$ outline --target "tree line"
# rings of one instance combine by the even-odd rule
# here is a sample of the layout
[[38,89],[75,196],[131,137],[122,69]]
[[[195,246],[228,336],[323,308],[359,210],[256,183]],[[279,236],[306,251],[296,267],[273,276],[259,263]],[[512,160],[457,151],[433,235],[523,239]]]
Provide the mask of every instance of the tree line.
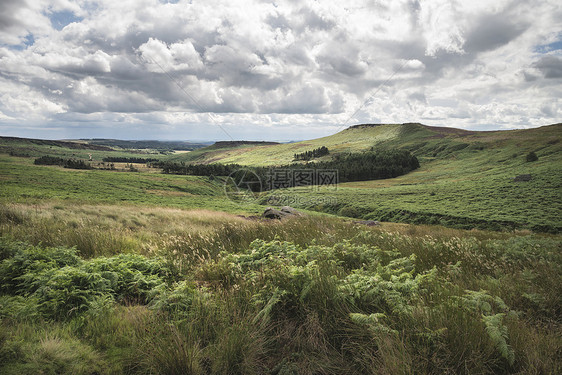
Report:
[[[228,176],[241,169],[253,171],[264,183],[270,180],[272,171],[286,170],[291,171],[300,170],[337,170],[339,182],[345,182],[392,178],[402,175],[419,168],[419,160],[407,150],[397,149],[382,150],[359,153],[337,154],[331,161],[313,162],[302,164],[291,164],[272,167],[249,167],[236,164],[188,164],[181,162],[162,161],[150,163],[150,166],[161,168],[163,173],[200,176]],[[316,180],[310,184],[317,184]]]
[[313,163],[316,169],[334,169],[338,170],[340,182],[362,181],[367,180],[393,178],[407,173],[420,167],[418,159],[407,150],[397,149],[388,149],[361,153],[336,154],[332,160]]
[[90,164],[83,161],[84,160],[72,159],[64,159],[59,157],[49,156],[42,156],[35,159],[34,162],[35,165],[56,165],[61,166],[65,168],[76,169],[94,169]]
[[312,159],[327,155],[329,154],[329,151],[327,147],[323,146],[321,147],[320,147],[310,151],[306,151],[302,153],[295,153],[294,156],[294,160],[296,161],[301,160],[308,161]]

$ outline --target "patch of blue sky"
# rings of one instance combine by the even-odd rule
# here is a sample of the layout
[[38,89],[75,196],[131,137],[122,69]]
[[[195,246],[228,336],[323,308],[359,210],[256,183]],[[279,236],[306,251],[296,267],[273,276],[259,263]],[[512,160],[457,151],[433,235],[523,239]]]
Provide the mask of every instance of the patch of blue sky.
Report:
[[21,43],[16,45],[0,44],[1,47],[6,47],[13,50],[17,50],[19,51],[24,50],[35,43],[35,39],[33,35],[34,34],[29,33],[31,34],[26,35],[24,39]]
[[562,53],[562,39],[561,39],[554,42],[548,44],[540,45],[535,48],[535,51],[539,53],[547,53],[556,51]]
[[62,11],[58,12],[53,12],[47,15],[49,18],[53,27],[58,30],[62,30],[64,27],[73,22],[79,22],[84,18],[75,16],[74,12],[68,11]]

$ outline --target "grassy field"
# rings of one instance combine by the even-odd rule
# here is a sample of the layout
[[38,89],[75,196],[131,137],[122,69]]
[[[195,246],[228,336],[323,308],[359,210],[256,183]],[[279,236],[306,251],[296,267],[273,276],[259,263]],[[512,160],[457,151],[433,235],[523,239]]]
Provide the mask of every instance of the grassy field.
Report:
[[33,166],[33,159],[6,156],[0,154],[0,177],[2,185],[0,192],[0,201],[7,203],[39,203],[46,200],[105,203],[121,203],[188,208],[212,209],[230,212],[259,212],[262,208],[257,205],[239,205],[228,200],[223,191],[223,181],[219,179],[212,180],[202,177],[168,175],[151,172],[131,172],[96,170],[73,170],[55,166]]
[[[274,191],[268,194],[282,196],[309,214],[284,220],[257,219],[264,205],[232,202],[225,196],[222,177],[211,178],[160,174],[158,170],[146,168],[139,171],[75,170],[32,164],[35,156],[77,157],[75,149],[44,145],[29,151],[29,157],[8,156],[8,152],[25,155],[30,143],[0,149],[0,161],[0,374],[491,374],[558,374],[562,372],[562,293],[562,235],[537,232],[559,232],[562,226],[560,126],[505,133],[474,133],[424,128],[414,124],[351,128],[330,138],[330,150],[357,151],[374,147],[403,147],[419,155],[421,169],[395,179],[346,183],[332,189]],[[255,160],[266,157],[266,147],[280,150],[269,160],[285,162],[294,153],[292,145],[256,146],[245,156],[244,146],[226,152],[241,152],[237,157]],[[337,216],[435,224],[424,225],[384,222],[380,226],[368,227]],[[143,157],[131,152],[94,150],[96,159],[108,156]],[[198,150],[165,157],[210,159],[206,151]],[[531,173],[531,181],[513,182],[513,176]],[[526,162],[527,152],[536,151],[538,161]],[[313,149],[326,144],[327,139],[311,141]],[[79,149],[81,159],[92,151]]]
[[562,299],[557,287],[562,281],[560,236],[456,230],[439,227],[392,224],[371,228],[332,218],[319,216],[280,221],[251,221],[226,213],[137,206],[44,204],[38,207],[21,204],[3,206],[0,216],[0,370],[1,374],[55,373],[60,374],[256,374],[277,373],[300,374],[448,374],[556,374],[562,369],[558,355],[562,349],[560,315]]
[[[341,184],[337,191],[317,189],[274,192],[259,201],[264,204],[277,203],[269,197],[282,195],[285,202],[300,208],[363,219],[446,225],[460,228],[515,229],[531,229],[536,231],[559,232],[562,228],[562,143],[560,137],[562,125],[554,125],[536,129],[499,132],[477,132],[428,127],[417,124],[352,127],[332,136],[305,142],[265,146],[209,147],[186,153],[159,157],[168,160],[195,160],[199,162],[234,162],[248,165],[289,163],[294,153],[327,145],[332,152],[325,159],[339,152],[358,151],[374,148],[406,148],[418,156],[422,168],[404,176],[392,179]],[[176,207],[210,208],[232,212],[239,210],[255,213],[262,209],[256,205],[240,207],[223,198],[222,178],[211,181],[202,177],[181,177],[158,174],[158,170],[138,164],[139,174],[107,174],[103,171],[75,171],[31,166],[31,158],[11,158],[3,155],[0,160],[1,176],[4,184],[0,197],[6,201],[25,201],[31,198],[78,199],[100,202],[125,202],[162,205]],[[67,157],[78,152],[85,160],[89,152],[97,153],[92,158],[99,159],[117,153],[122,156],[140,156],[122,151],[77,150],[60,147],[41,145],[32,152],[46,154]],[[523,174],[532,174],[532,181],[514,182],[514,177]],[[534,162],[526,162],[526,156],[532,150],[540,158]],[[10,149],[22,153],[27,150],[12,142]],[[56,180],[65,187],[52,189]],[[117,168],[125,169],[125,164],[117,163]]]

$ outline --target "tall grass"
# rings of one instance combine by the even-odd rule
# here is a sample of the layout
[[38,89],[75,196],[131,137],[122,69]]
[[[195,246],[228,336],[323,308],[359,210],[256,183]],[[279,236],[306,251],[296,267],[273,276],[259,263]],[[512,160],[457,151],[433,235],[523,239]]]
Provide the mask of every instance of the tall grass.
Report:
[[[562,243],[559,236],[460,230],[438,227],[389,224],[371,228],[330,217],[315,216],[279,221],[250,220],[223,213],[115,206],[45,204],[41,206],[8,205],[1,208],[0,274],[3,278],[0,299],[0,373],[36,373],[46,370],[58,373],[205,374],[430,374],[559,373],[561,369],[560,310],[562,303],[558,287],[562,282]],[[61,292],[73,305],[51,303]],[[116,242],[97,240],[101,232],[109,232]],[[39,247],[15,243],[6,238],[30,241]],[[49,246],[77,246],[77,250]],[[86,236],[91,242],[76,240]],[[119,252],[134,253],[115,256]]]
[[339,239],[351,237],[358,230],[350,225],[343,225],[339,220],[320,216],[285,221],[257,220],[248,220],[232,214],[202,210],[182,210],[178,209],[124,206],[46,204],[42,205],[0,205],[0,234],[5,236],[35,244],[42,244],[46,246],[76,246],[82,256],[87,258],[134,252],[146,254],[156,254],[161,252],[172,253],[193,257],[212,257],[222,250],[239,251],[246,248],[255,239],[272,239],[276,237],[302,244],[316,242],[323,243],[336,243]]

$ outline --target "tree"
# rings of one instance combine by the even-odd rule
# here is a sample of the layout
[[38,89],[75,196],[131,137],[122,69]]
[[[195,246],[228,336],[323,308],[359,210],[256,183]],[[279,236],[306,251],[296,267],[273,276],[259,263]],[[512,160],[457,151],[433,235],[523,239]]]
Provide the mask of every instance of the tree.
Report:
[[527,162],[533,162],[538,160],[538,156],[536,155],[534,151],[532,151],[527,154],[526,159]]

